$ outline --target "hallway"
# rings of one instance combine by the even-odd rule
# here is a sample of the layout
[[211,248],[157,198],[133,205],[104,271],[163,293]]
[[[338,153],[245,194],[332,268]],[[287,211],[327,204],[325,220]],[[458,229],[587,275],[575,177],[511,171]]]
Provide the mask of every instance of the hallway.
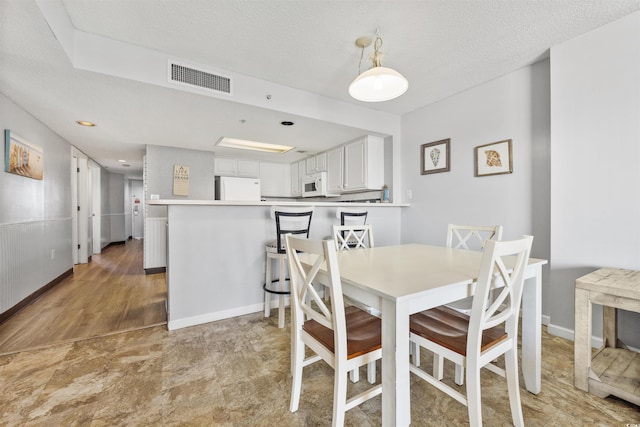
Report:
[[129,240],[123,245],[108,246],[98,255],[93,255],[91,263],[75,265],[73,274],[37,300],[0,325],[0,355],[45,347],[54,344],[71,342],[166,324],[165,302],[167,293],[166,289],[165,274],[144,275],[143,266],[143,240]]

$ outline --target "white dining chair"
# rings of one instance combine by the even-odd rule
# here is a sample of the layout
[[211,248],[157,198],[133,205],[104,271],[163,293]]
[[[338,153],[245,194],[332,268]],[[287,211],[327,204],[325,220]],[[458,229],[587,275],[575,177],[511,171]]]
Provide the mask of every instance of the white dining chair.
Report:
[[[323,360],[334,369],[334,389],[332,426],[343,426],[346,411],[382,393],[382,385],[378,384],[352,397],[347,400],[347,373],[382,357],[381,340],[381,320],[353,306],[345,307],[343,300],[342,287],[334,243],[329,240],[301,239],[291,235],[286,235],[286,247],[291,281],[292,299],[292,372],[293,376],[290,406],[291,413],[298,410],[301,392],[303,368],[319,360]],[[326,271],[327,278],[324,282],[331,294],[331,304],[327,304],[312,284],[323,265]],[[301,256],[311,257],[312,267],[306,268],[301,262]],[[306,357],[306,347],[312,350],[314,354]]]
[[333,240],[335,241],[336,249],[339,251],[345,250],[367,248],[374,247],[374,241],[372,227],[370,224],[364,224],[362,225],[349,225],[333,226]]
[[[264,317],[270,316],[272,294],[278,296],[278,328],[284,328],[285,318],[285,296],[290,294],[290,290],[286,286],[287,279],[286,274],[286,253],[284,241],[284,235],[289,234],[303,235],[308,238],[314,207],[272,206],[270,213],[275,223],[276,235],[275,239],[266,243],[266,254],[265,283],[263,284],[264,296]],[[272,264],[276,260],[278,264],[278,277],[274,279]]]
[[[482,259],[470,316],[464,314],[445,306],[441,306],[412,315],[410,319],[410,341],[466,368],[466,396],[414,364],[410,364],[410,371],[468,407],[469,422],[472,427],[482,426],[480,369],[484,367],[506,378],[513,424],[517,426],[524,426],[519,390],[518,367],[518,322],[524,282],[524,271],[528,263],[533,237],[528,236],[514,241],[487,241]],[[505,355],[505,369],[491,363],[501,355]],[[495,279],[502,288],[495,289],[492,301],[490,295]]]
[[[333,226],[333,239],[335,243],[337,251],[364,249],[374,247],[374,240],[372,226],[369,224],[361,225],[349,225]],[[381,317],[381,312],[371,307],[345,296],[344,299],[346,304],[355,306],[377,317]],[[376,373],[376,366],[374,361],[367,365],[367,376],[368,380],[371,384],[375,383]],[[350,371],[350,377],[352,382],[359,382],[359,370]]]
[[[446,246],[456,249],[483,251],[488,240],[502,240],[503,226],[475,226],[448,224],[446,240]],[[473,297],[470,297],[447,304],[446,306],[469,316],[472,307]],[[434,376],[440,379],[443,377],[443,360],[438,354],[434,354],[433,366]],[[455,381],[457,385],[462,385],[464,381],[464,368],[460,365],[455,365]],[[414,357],[414,362],[419,366],[420,361],[419,356],[419,348],[413,349]]]
[[[340,220],[340,226],[359,225],[363,225],[367,223],[368,210],[360,208],[338,208],[336,211],[336,218]],[[355,242],[349,242],[351,245],[355,244]]]

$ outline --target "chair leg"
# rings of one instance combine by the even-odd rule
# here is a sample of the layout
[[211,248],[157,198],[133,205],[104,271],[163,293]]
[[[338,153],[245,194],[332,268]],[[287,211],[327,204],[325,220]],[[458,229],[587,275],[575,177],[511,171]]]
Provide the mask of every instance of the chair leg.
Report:
[[440,355],[436,353],[434,353],[433,360],[433,377],[437,379],[438,380],[442,380],[443,378],[444,369],[443,364],[444,358]]
[[359,381],[359,368],[356,368],[349,372],[349,375],[351,382],[356,383]]
[[413,364],[417,367],[421,366],[420,365],[420,347],[417,343],[413,342],[410,342],[410,353],[412,360]]
[[[271,269],[272,260],[267,256],[266,262],[266,266],[265,283],[267,287],[269,287],[272,279],[272,267]],[[270,317],[271,295],[269,292],[264,291],[264,317]]]
[[332,425],[333,427],[344,426],[344,422],[346,409],[347,381],[347,376],[338,365],[335,367],[334,378],[334,393]]
[[376,363],[377,362],[373,361],[367,364],[367,378],[369,383],[371,384],[375,384],[376,382]]
[[305,354],[305,344],[300,340],[293,339],[292,342],[293,347],[292,350],[292,387],[290,405],[290,411],[295,413],[298,409],[301,391],[302,373]]
[[[285,297],[282,293],[279,296],[279,303],[278,328],[284,328],[285,320]],[[285,257],[280,257],[279,276],[279,281],[278,290],[282,292],[285,288],[285,281],[286,277],[285,266]]]
[[468,364],[466,368],[466,394],[469,419],[469,423],[471,427],[481,427],[482,425],[481,401],[480,378],[480,366],[471,366]]
[[505,374],[507,382],[512,419],[514,426],[519,427],[524,426],[523,414],[521,404],[518,373],[517,352],[516,348],[513,348],[505,353]]
[[464,369],[463,365],[455,364],[455,376],[454,380],[457,385],[463,385],[464,383]]

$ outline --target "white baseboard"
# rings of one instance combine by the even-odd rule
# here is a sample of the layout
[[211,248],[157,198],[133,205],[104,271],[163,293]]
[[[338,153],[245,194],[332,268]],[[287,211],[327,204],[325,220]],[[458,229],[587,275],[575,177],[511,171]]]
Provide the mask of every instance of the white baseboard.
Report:
[[[230,318],[264,311],[264,303],[260,303],[216,312],[207,313],[182,319],[170,320],[168,323],[168,330],[174,330]],[[271,309],[278,309],[278,299],[274,298],[271,302]],[[285,297],[285,306],[289,306],[289,297]]]
[[[575,340],[575,335],[574,330],[562,327],[555,325],[549,324],[547,330],[549,334],[563,338],[573,341]],[[600,337],[592,336],[591,344],[593,348],[600,348],[603,344],[603,339]],[[635,347],[629,346],[627,348],[635,352],[640,352],[640,349]]]
[[[573,341],[575,340],[575,335],[574,330],[566,328],[551,324],[548,324],[547,330],[549,334]],[[592,336],[591,344],[593,348],[598,348],[602,346],[603,341],[601,337]]]
[[207,313],[182,319],[170,320],[168,323],[168,330],[174,330],[211,322],[230,318],[253,313],[259,312],[263,310],[263,303],[256,304],[215,312]]
[[541,318],[542,325],[548,326],[550,323],[550,316],[544,315],[542,315]]

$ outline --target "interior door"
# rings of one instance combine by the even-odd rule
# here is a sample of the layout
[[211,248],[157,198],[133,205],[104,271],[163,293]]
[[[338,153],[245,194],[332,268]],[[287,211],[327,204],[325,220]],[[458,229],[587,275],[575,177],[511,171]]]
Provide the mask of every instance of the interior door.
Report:
[[132,213],[132,235],[134,239],[141,239],[144,237],[143,224],[143,188],[142,181],[134,180],[131,183],[131,191],[132,197],[131,201]]
[[92,235],[93,239],[92,246],[92,254],[101,254],[101,176],[100,167],[96,164],[90,161],[91,183],[91,208]]

